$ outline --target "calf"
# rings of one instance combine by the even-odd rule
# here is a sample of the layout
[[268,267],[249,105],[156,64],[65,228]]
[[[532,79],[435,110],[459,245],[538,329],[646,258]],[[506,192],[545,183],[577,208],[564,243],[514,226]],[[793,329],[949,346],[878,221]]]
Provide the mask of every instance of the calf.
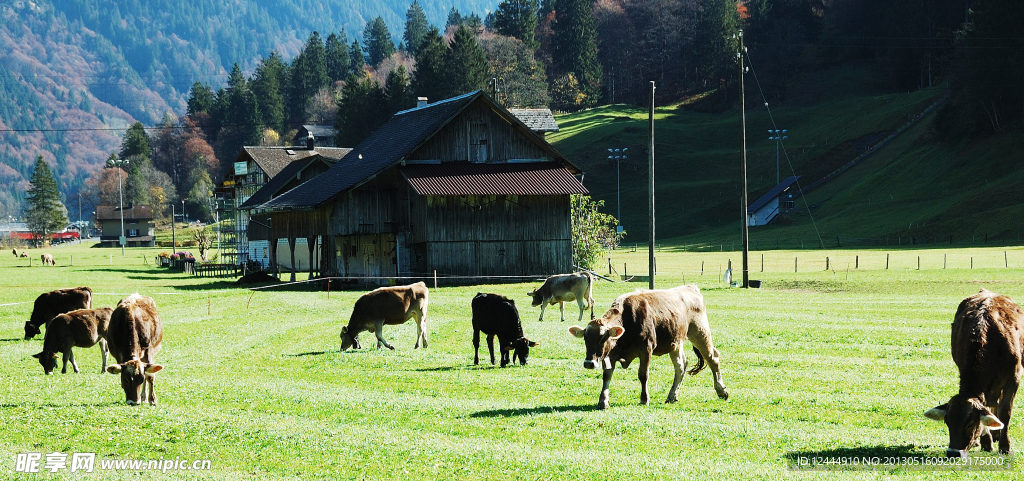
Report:
[[98,343],[101,349],[102,361],[101,373],[106,370],[108,357],[108,348],[105,338],[113,309],[109,308],[99,309],[81,309],[58,315],[49,322],[44,338],[43,351],[35,355],[42,366],[46,375],[50,375],[55,369],[58,353],[63,353],[63,361],[62,374],[67,372],[67,365],[70,360],[75,374],[80,372],[72,350],[73,347],[90,348]]
[[41,294],[35,301],[30,320],[25,323],[25,340],[28,340],[41,333],[40,327],[49,321],[57,315],[79,309],[91,309],[93,292],[90,287],[79,287],[75,288],[61,289]]
[[647,382],[651,355],[670,354],[675,368],[675,377],[665,403],[677,402],[677,389],[684,375],[687,362],[683,345],[686,340],[690,341],[697,356],[697,364],[688,374],[695,375],[705,367],[705,359],[710,366],[713,374],[715,390],[720,398],[727,399],[728,395],[720,374],[720,353],[713,345],[704,301],[697,285],[688,285],[666,290],[648,290],[625,294],[616,299],[602,318],[591,321],[586,328],[574,326],[569,329],[570,334],[585,340],[586,348],[585,369],[603,366],[603,385],[597,408],[604,409],[609,408],[609,391],[616,360],[625,368],[636,358],[640,358],[638,376],[641,386],[640,404],[645,405],[649,402]]
[[153,299],[136,293],[120,301],[112,313],[107,332],[107,341],[110,351],[117,363],[106,367],[106,371],[113,374],[119,374],[128,405],[137,405],[147,401],[152,405],[158,404],[154,386],[155,374],[164,368],[153,362],[161,347],[162,337],[162,324]]
[[510,363],[509,352],[514,351],[511,362],[518,360],[521,365],[526,365],[530,347],[534,347],[539,344],[525,338],[518,312],[514,300],[497,294],[478,293],[472,300],[472,315],[474,354],[474,365],[479,365],[479,355],[480,333],[485,333],[490,356],[491,365],[495,364],[493,340],[496,335],[498,337],[501,356],[501,367],[505,367]]
[[594,301],[592,296],[593,278],[591,274],[587,272],[557,275],[547,278],[541,287],[526,294],[533,298],[532,306],[541,308],[539,321],[543,321],[544,308],[549,304],[559,304],[561,317],[561,321],[564,321],[564,302],[575,300],[578,304],[580,311],[578,322],[582,322],[583,314],[588,305],[591,310],[591,319],[594,319]]
[[1010,298],[982,289],[979,293],[965,299],[959,304],[951,330],[951,349],[953,359],[959,370],[959,392],[946,403],[926,412],[925,416],[931,419],[945,422],[949,430],[950,440],[946,452],[947,457],[967,457],[968,450],[979,443],[984,451],[992,451],[993,440],[998,442],[999,453],[1010,454],[1008,431],[1014,398],[1024,373],[1022,366],[1022,332],[1024,328],[1024,311]]
[[407,286],[382,287],[365,294],[356,302],[348,325],[341,330],[341,352],[351,348],[359,349],[358,334],[365,330],[372,330],[378,339],[377,348],[383,346],[394,351],[394,347],[383,338],[382,329],[384,325],[396,325],[404,323],[413,318],[417,326],[417,336],[414,348],[419,348],[421,340],[424,348],[428,345],[426,319],[428,304],[428,289],[423,281]]
[[52,255],[48,253],[43,253],[45,254],[41,254],[41,260],[44,265],[55,266],[55,261]]

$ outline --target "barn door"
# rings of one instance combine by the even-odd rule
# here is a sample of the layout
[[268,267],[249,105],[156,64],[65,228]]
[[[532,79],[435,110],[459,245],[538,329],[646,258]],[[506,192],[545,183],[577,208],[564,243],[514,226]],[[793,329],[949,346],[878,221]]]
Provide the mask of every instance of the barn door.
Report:
[[482,163],[488,161],[489,141],[488,142],[489,126],[486,122],[477,121],[470,123],[470,161]]

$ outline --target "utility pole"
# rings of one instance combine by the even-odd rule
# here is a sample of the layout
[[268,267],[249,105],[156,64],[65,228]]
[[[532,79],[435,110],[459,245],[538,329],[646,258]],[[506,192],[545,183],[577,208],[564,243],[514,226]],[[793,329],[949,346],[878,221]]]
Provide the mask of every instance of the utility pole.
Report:
[[615,149],[608,148],[608,152],[612,154],[607,157],[610,159],[616,159],[617,175],[617,220],[619,224],[617,227],[617,232],[622,232],[621,219],[622,221],[621,212],[621,186],[620,161],[627,159],[625,153],[629,148]]
[[174,202],[171,202],[172,215],[171,219],[172,235],[172,253],[176,252],[175,224],[175,219]]
[[777,151],[777,185],[781,183],[780,176],[780,152],[779,148],[782,140],[788,139],[788,136],[784,135],[789,131],[785,129],[780,130],[776,129],[776,130],[769,129],[768,131],[770,135],[769,140],[773,140],[776,141]]
[[121,228],[121,234],[119,238],[119,242],[121,245],[123,257],[125,254],[125,245],[126,241],[124,227],[123,204],[123,195],[122,180],[121,167],[128,164],[128,159],[120,159],[112,158],[107,161],[107,166],[117,168],[119,180],[119,204]]
[[651,80],[650,85],[649,136],[649,221],[650,227],[649,254],[649,288],[654,290],[655,286],[655,209],[654,158],[654,136],[655,82]]
[[749,288],[749,270],[748,266],[749,244],[748,221],[747,166],[746,139],[745,124],[746,126],[745,113],[745,94],[744,77],[745,71],[743,59],[743,55],[746,53],[743,44],[743,31],[739,30],[738,34],[739,48],[737,55],[739,66],[740,94],[742,134],[742,163],[741,167],[742,185],[742,288]]

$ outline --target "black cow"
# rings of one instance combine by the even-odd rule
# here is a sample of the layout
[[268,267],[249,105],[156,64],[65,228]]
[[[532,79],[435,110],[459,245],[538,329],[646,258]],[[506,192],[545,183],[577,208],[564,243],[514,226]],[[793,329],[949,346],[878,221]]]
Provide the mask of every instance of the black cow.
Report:
[[512,362],[518,361],[521,365],[526,365],[530,347],[536,347],[539,343],[525,339],[518,311],[513,300],[497,294],[479,293],[472,299],[472,323],[474,331],[473,342],[475,350],[474,359],[474,364],[479,365],[479,355],[480,333],[483,332],[486,336],[490,356],[491,364],[495,364],[493,340],[496,335],[498,337],[501,356],[501,368],[510,364],[509,351],[513,351]]

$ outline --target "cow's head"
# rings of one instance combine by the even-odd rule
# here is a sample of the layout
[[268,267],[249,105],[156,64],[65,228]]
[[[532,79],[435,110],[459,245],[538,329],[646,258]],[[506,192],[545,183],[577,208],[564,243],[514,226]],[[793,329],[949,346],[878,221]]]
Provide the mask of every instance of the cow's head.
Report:
[[121,375],[121,384],[126,396],[126,403],[133,406],[141,404],[145,381],[164,368],[158,364],[148,364],[137,359],[133,359],[122,364],[115,364],[107,366],[107,372]]
[[350,332],[348,326],[344,326],[341,331],[340,336],[341,341],[340,350],[345,351],[349,349],[361,349],[361,346],[358,340],[359,331],[354,331]]
[[54,352],[50,352],[44,351],[37,354],[33,355],[33,357],[37,358],[42,366],[46,375],[52,374],[56,366],[58,355],[58,353]]
[[957,394],[947,403],[928,410],[923,414],[928,418],[939,421],[944,421],[949,429],[950,441],[946,451],[946,457],[968,457],[967,451],[977,444],[980,436],[992,430],[1002,429],[1004,425],[989,409],[980,398]]
[[41,331],[39,327],[34,325],[29,321],[26,321],[25,326],[25,335],[24,340],[30,340],[35,336],[41,334]]
[[540,293],[540,289],[536,289],[527,293],[527,295],[532,297],[532,306],[535,307],[540,306],[544,300],[544,296]]
[[604,322],[614,309],[608,312],[603,318],[592,321],[584,328],[573,326],[569,328],[569,333],[578,338],[584,339],[586,347],[586,356],[583,364],[586,369],[593,369],[601,365],[604,369],[611,369],[614,361],[608,357],[618,340],[626,331],[621,325],[608,325]]
[[[506,367],[511,361],[513,364],[518,361],[520,365],[527,365],[527,360],[529,353],[530,347],[536,347],[540,343],[528,340],[524,337],[521,337],[507,345],[502,347],[502,354],[501,367]],[[510,361],[508,353],[512,351],[512,356]]]

